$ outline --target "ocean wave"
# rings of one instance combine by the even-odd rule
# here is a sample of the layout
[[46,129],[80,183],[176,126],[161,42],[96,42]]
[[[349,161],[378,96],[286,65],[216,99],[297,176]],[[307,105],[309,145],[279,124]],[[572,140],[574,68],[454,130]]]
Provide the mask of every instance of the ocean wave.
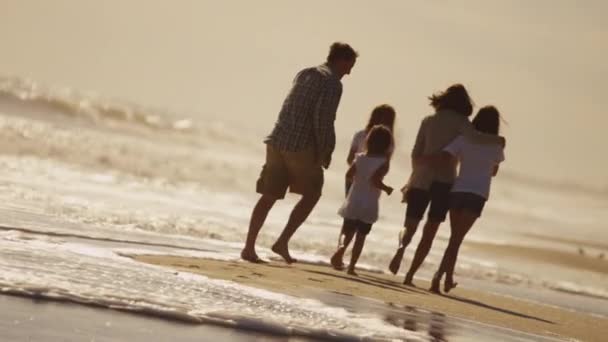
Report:
[[112,101],[91,93],[83,93],[71,88],[63,87],[49,87],[29,79],[14,77],[0,77],[0,100],[4,102],[14,101],[18,105],[24,108],[28,106],[33,109],[37,109],[46,113],[53,113],[87,120],[95,122],[110,121],[119,121],[141,125],[156,129],[167,129],[177,131],[192,131],[194,127],[194,121],[188,118],[172,119],[169,112],[145,107],[120,101]]

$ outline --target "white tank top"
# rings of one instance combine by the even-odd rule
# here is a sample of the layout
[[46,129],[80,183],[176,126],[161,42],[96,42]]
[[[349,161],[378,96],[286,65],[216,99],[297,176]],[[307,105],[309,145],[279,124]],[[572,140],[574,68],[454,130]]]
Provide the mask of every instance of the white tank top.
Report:
[[345,200],[338,213],[343,217],[348,219],[359,220],[371,224],[378,220],[379,206],[378,204],[381,191],[380,189],[372,185],[371,181],[373,176],[378,169],[384,165],[387,161],[387,157],[374,157],[363,154],[358,154],[353,162],[356,168],[353,183]]

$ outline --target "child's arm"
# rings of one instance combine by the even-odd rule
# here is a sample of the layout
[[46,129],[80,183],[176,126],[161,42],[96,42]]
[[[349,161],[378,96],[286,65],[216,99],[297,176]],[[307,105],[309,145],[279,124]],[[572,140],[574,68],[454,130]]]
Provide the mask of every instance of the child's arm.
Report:
[[352,164],[355,157],[355,154],[356,152],[352,147],[349,151],[347,158],[347,164],[350,165]]
[[393,188],[383,183],[383,179],[384,177],[387,173],[389,168],[389,165],[390,164],[386,163],[376,171],[372,177],[371,181],[373,186],[374,186],[385,192],[389,195],[393,192]]
[[354,163],[352,163],[346,173],[346,179],[352,181],[353,178],[356,172],[356,164]]

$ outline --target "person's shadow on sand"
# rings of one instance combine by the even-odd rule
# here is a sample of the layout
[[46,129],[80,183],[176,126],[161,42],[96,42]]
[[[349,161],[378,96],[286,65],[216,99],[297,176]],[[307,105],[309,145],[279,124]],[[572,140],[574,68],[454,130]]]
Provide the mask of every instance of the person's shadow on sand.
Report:
[[498,307],[494,306],[478,301],[451,295],[442,295],[446,298],[464,303],[473,305],[492,310],[510,315],[516,316],[522,318],[534,320],[545,323],[551,324],[555,324],[555,322],[547,320],[537,317]]

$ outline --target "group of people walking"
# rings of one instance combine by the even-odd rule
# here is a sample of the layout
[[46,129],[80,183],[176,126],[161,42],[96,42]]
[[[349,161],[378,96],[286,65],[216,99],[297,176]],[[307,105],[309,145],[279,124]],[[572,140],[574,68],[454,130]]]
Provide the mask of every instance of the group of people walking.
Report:
[[[499,135],[501,118],[498,110],[493,106],[482,107],[470,122],[474,105],[464,85],[456,84],[429,97],[434,113],[422,119],[411,155],[412,171],[407,184],[401,189],[403,201],[407,203],[404,226],[399,233],[399,244],[388,267],[395,275],[400,268],[405,250],[410,243],[428,208],[427,219],[422,230],[422,236],[404,281],[408,285],[413,285],[414,276],[429,252],[439,227],[450,214],[451,236],[440,265],[432,280],[431,291],[440,293],[441,281],[445,276],[444,291],[448,292],[457,285],[453,275],[460,246],[468,232],[480,216],[489,197],[492,178],[497,174],[499,165],[504,159],[505,139]],[[349,44],[333,43],[325,64],[301,70],[296,76],[291,89],[284,102],[274,129],[266,139],[266,160],[256,186],[261,196],[253,210],[246,242],[241,254],[242,259],[252,262],[261,262],[254,248],[257,236],[269,212],[277,200],[284,198],[287,190],[302,196],[292,211],[285,228],[271,249],[289,263],[297,262],[289,253],[288,242],[312,211],[322,194],[324,168],[329,168],[336,141],[334,123],[342,92],[341,78],[350,73],[358,57],[357,53]],[[366,238],[378,218],[380,197],[383,192],[390,196],[394,189],[382,181],[389,171],[395,146],[393,133],[396,111],[391,105],[383,104],[374,108],[364,129],[354,134],[347,160],[349,166],[346,176],[346,197],[338,212],[343,221],[337,249],[330,260],[333,267],[340,270],[346,268],[349,274],[356,275],[356,264],[363,249]],[[343,260],[345,251],[354,239],[349,265],[345,267]]]

